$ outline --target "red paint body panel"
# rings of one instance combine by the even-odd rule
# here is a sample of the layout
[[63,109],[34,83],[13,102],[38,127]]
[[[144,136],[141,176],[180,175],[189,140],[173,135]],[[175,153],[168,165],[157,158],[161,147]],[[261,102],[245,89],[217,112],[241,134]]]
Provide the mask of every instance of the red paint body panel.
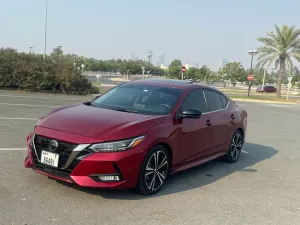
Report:
[[[175,119],[176,114],[185,98],[190,91],[195,88],[210,88],[205,86],[190,84],[179,84],[157,83],[154,84],[164,87],[173,87],[184,89],[184,91],[171,113],[167,115],[146,115],[116,111],[93,107],[82,104],[67,106],[56,109],[40,120],[33,133],[39,135],[53,139],[78,145],[83,144],[90,144],[127,139],[144,135],[145,137],[141,143],[134,148],[121,152],[97,153],[91,153],[80,160],[73,169],[69,172],[68,176],[64,177],[42,170],[38,168],[34,159],[35,155],[34,149],[31,145],[32,133],[28,135],[27,141],[28,149],[28,154],[25,159],[25,167],[34,169],[38,173],[67,182],[72,182],[84,187],[105,188],[127,188],[134,187],[137,182],[141,166],[146,155],[155,145],[162,144],[170,151],[172,161],[171,172],[172,174],[203,163],[212,160],[225,154],[229,146],[230,140],[236,129],[241,129],[246,137],[247,121],[247,112],[238,107],[235,102],[229,99],[228,107],[224,110],[203,114],[199,119]],[[101,182],[91,178],[92,175],[112,175],[119,174],[123,179],[118,182]],[[138,83],[152,84],[152,81],[134,81]],[[208,119],[212,124],[207,125]]]

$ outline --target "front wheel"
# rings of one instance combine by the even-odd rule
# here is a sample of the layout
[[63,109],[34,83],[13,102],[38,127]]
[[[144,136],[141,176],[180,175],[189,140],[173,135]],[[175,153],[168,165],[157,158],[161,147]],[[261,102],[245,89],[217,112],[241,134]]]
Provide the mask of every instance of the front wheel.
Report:
[[242,134],[239,130],[237,130],[232,137],[229,148],[226,156],[225,157],[226,161],[230,163],[235,163],[239,158],[241,154],[243,144],[244,140],[244,138]]
[[144,195],[151,195],[157,193],[163,186],[165,182],[168,175],[170,165],[169,164],[170,160],[169,157],[168,152],[163,146],[155,146],[147,155],[142,165],[140,172],[139,177],[136,188],[137,192]]

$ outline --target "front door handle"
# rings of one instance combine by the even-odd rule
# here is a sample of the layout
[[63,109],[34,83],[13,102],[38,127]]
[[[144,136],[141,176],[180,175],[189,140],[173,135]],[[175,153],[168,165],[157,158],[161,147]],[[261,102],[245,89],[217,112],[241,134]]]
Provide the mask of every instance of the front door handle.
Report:
[[209,120],[207,120],[206,123],[207,126],[211,126],[212,124],[213,123]]

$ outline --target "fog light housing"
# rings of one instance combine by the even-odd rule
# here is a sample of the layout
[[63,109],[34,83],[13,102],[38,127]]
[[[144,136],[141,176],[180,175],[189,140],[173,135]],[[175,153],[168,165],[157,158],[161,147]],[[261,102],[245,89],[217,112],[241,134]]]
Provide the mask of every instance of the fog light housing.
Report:
[[101,175],[97,177],[102,181],[106,182],[113,181],[120,181],[120,177],[117,175]]
[[119,174],[94,174],[90,175],[90,177],[91,178],[96,181],[99,182],[119,182],[123,180],[122,176]]

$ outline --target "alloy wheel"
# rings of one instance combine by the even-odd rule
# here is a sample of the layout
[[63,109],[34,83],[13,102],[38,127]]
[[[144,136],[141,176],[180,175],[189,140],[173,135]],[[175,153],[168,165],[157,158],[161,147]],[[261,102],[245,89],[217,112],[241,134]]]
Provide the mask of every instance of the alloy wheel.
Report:
[[168,168],[168,159],[164,151],[156,151],[150,156],[148,161],[146,165],[145,176],[145,183],[148,189],[153,192],[157,190],[163,185],[165,180],[167,176]]
[[242,136],[238,131],[238,134],[237,132],[233,138],[232,137],[231,147],[231,151],[230,153],[233,160],[236,161],[239,157],[241,153],[242,149],[243,140]]

